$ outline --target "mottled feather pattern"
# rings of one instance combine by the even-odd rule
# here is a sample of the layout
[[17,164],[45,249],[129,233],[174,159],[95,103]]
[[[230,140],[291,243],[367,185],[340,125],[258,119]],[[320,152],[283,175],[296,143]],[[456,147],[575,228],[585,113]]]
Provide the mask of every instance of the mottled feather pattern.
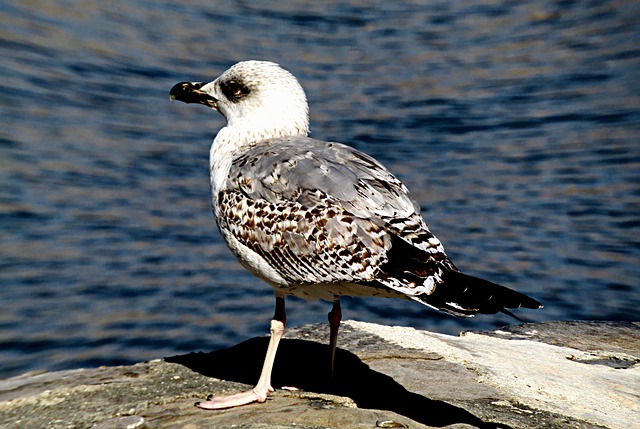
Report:
[[264,199],[252,199],[237,191],[224,191],[219,195],[220,211],[219,221],[221,229],[230,234],[263,258],[280,273],[287,283],[304,285],[335,282],[366,282],[373,279],[377,268],[384,260],[384,250],[391,245],[379,226],[369,221],[356,218],[328,204],[307,208],[296,202],[271,203]]
[[430,231],[420,214],[420,207],[410,196],[407,187],[377,161],[365,154],[343,144],[319,141],[307,137],[297,136],[287,138],[267,140],[233,160],[224,189],[239,189],[250,198],[263,199],[273,203],[296,201],[307,207],[311,207],[322,202],[318,199],[320,194],[351,215],[378,222],[390,231],[426,252],[445,253],[441,243]]
[[[360,283],[357,295],[378,295],[381,288],[389,288],[409,297],[431,294],[440,280],[441,267],[434,262],[448,261],[441,244],[431,233],[419,213],[419,207],[410,197],[406,187],[374,159],[345,145],[318,141],[304,136],[273,140],[247,151],[233,160],[227,181],[216,202],[216,213],[222,234],[229,234],[261,257],[280,274],[288,284],[347,283]],[[434,264],[422,264],[414,270],[398,270],[388,263],[394,236],[421,250]],[[349,295],[355,292],[350,286]]]

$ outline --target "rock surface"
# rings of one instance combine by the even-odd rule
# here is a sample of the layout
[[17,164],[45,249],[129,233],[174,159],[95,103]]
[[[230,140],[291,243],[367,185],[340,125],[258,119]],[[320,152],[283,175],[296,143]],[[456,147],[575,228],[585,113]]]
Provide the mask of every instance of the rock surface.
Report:
[[[266,403],[213,412],[196,409],[192,404],[210,393],[232,393],[248,388],[258,377],[267,342],[266,337],[255,338],[225,350],[179,356],[128,366],[29,374],[0,381],[0,428],[85,428],[108,429],[131,428],[303,428],[447,427],[452,429],[473,428],[640,428],[640,322],[559,322],[511,326],[491,332],[466,333],[456,337],[411,329],[348,321],[342,324],[334,383],[328,382],[328,328],[322,324],[290,329],[281,344],[274,370],[273,385],[278,389]],[[301,390],[285,390],[281,386],[294,386]]]

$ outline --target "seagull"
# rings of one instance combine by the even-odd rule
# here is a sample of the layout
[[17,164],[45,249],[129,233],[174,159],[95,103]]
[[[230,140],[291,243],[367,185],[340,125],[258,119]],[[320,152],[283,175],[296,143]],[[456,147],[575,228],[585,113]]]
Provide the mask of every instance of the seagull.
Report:
[[456,316],[464,317],[501,312],[517,318],[507,308],[542,308],[537,300],[503,286],[461,273],[446,254],[442,244],[430,230],[406,186],[374,158],[347,145],[310,138],[308,108],[305,92],[295,77],[276,63],[264,61],[243,61],[234,65],[210,83],[182,82],[171,87],[169,99],[208,106],[223,115],[227,123],[217,134],[210,149],[210,180],[212,208],[220,232],[232,252],[247,270],[270,285],[275,293],[275,313],[270,326],[270,339],[260,378],[253,390],[228,396],[210,397],[195,405],[203,409],[223,409],[266,400],[272,391],[271,376],[275,355],[286,324],[285,296],[332,301],[333,305],[328,315],[330,330],[331,368],[333,372],[338,332],[341,319],[340,296],[367,296],[409,299]]

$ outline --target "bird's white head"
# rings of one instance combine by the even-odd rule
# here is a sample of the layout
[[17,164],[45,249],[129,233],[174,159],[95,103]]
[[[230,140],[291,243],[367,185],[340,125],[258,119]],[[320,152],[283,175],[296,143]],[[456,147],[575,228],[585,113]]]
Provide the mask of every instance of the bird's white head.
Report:
[[170,98],[188,103],[199,103],[213,108],[222,114],[227,121],[227,128],[220,131],[228,137],[232,137],[236,142],[251,143],[275,137],[283,137],[308,134],[309,126],[308,107],[304,91],[294,76],[275,63],[263,61],[244,61],[234,65],[213,81],[205,84],[185,82],[177,84],[171,89]]

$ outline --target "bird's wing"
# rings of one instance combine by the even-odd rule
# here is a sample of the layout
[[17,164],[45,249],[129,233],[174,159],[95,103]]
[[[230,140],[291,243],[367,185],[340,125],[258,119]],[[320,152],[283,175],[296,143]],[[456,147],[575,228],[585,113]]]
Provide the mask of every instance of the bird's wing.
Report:
[[[435,279],[425,280],[441,272],[441,263],[449,263],[441,244],[431,233],[419,213],[419,206],[410,198],[407,188],[376,160],[348,146],[301,137],[278,139],[250,150],[234,159],[226,185],[217,197],[218,221],[222,229],[266,260],[289,283],[305,284],[346,282],[363,284],[372,281],[411,296],[432,291]],[[395,270],[392,277],[385,269],[395,239],[399,239],[427,254],[433,263],[420,265],[420,272],[412,273]]]

